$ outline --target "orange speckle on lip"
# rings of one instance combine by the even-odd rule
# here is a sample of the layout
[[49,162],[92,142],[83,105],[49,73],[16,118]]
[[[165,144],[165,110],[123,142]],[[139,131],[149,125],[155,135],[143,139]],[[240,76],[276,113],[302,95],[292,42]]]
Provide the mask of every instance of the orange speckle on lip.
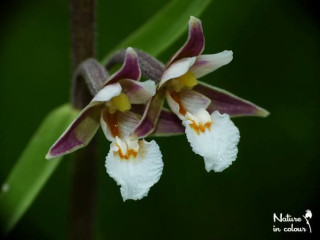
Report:
[[119,157],[126,160],[129,160],[131,157],[136,158],[138,153],[132,149],[129,149],[126,154],[123,153],[119,145],[117,143],[116,145],[118,148],[119,149],[118,152]]
[[188,125],[198,134],[196,135],[200,135],[200,133],[204,133],[207,128],[210,132],[210,128],[212,123],[210,122],[204,123],[206,124],[199,123],[199,124],[194,121],[195,120],[187,119],[193,122],[192,123]]

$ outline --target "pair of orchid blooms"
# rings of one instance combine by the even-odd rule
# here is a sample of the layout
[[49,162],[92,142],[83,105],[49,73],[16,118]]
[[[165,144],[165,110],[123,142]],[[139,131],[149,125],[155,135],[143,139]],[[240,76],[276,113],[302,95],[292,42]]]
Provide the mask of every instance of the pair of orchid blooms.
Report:
[[[100,125],[106,137],[111,143],[110,150],[106,158],[106,169],[108,173],[121,187],[121,194],[124,201],[128,199],[138,200],[147,195],[151,187],[159,181],[163,168],[162,154],[158,145],[154,140],[148,142],[143,139],[148,136],[172,135],[185,133],[193,151],[203,157],[206,170],[220,172],[227,168],[236,158],[238,150],[237,146],[240,137],[238,128],[231,122],[230,117],[240,116],[267,116],[268,112],[252,103],[242,99],[225,91],[198,81],[197,79],[229,63],[233,57],[232,51],[224,51],[218,54],[200,55],[203,51],[205,42],[201,22],[198,18],[191,17],[189,21],[189,35],[187,41],[173,56],[165,66],[161,68],[159,79],[140,81],[141,73],[139,62],[139,55],[131,47],[126,50],[122,68],[106,80],[101,88],[95,95],[90,103],[85,107],[62,135],[53,145],[46,156],[48,159],[67,154],[87,145],[94,136]],[[165,98],[172,111],[164,109],[163,104]],[[141,69],[145,72],[152,71],[152,69]]]

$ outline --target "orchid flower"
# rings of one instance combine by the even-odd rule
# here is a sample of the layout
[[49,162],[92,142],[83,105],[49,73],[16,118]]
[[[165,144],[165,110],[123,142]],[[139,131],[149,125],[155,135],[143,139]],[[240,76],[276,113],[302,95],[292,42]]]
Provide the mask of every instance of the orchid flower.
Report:
[[240,137],[239,130],[230,119],[230,116],[248,115],[257,116],[268,116],[267,111],[247,101],[237,97],[225,91],[198,81],[197,79],[229,63],[233,57],[232,51],[224,51],[217,54],[200,55],[204,49],[205,41],[202,28],[201,21],[195,17],[191,17],[189,21],[189,35],[185,44],[173,56],[166,65],[158,87],[159,91],[165,88],[166,99],[172,111],[182,120],[187,138],[194,152],[204,157],[205,167],[207,171],[213,170],[217,172],[223,171],[236,159],[238,150],[237,147]]
[[155,94],[156,88],[155,83],[150,80],[139,82],[141,74],[137,56],[135,52],[132,48],[127,48],[125,58],[122,68],[105,81],[102,89],[97,93],[89,104],[80,112],[78,116],[50,149],[46,157],[49,159],[72,152],[87,145],[94,136],[100,125],[106,137],[111,143],[110,150],[106,158],[106,168],[108,173],[121,187],[121,194],[124,201],[127,199],[140,199],[148,194],[149,189],[159,180],[162,173],[163,166],[162,157],[159,147],[155,141],[147,142],[147,141],[129,137],[131,132],[139,122],[137,116],[130,110],[133,104],[144,104]]

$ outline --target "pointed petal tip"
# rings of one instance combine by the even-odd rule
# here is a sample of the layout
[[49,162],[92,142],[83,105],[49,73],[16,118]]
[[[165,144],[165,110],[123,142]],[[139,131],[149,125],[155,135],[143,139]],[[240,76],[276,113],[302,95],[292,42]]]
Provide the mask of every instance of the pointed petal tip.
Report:
[[116,83],[118,81],[122,79],[126,79],[139,80],[141,76],[141,71],[136,51],[133,48],[129,47],[126,50],[125,57],[121,69],[119,70],[115,73],[106,81],[105,85],[108,84]]
[[201,20],[193,16],[190,16],[189,23],[191,24],[195,24],[200,23],[201,25]]
[[50,160],[54,158],[55,157],[51,155],[50,151],[46,154],[45,158],[48,160]]
[[222,53],[224,57],[225,61],[225,65],[230,63],[233,59],[233,51],[231,50],[224,50]]
[[225,50],[221,53],[224,53],[226,57],[227,56],[228,56],[230,60],[229,62],[231,62],[233,58],[233,51],[231,50]]
[[259,107],[256,112],[256,115],[261,117],[265,117],[264,118],[269,116],[270,114],[270,112],[264,109]]
[[126,51],[133,51],[135,50],[131,47],[127,47]]
[[56,154],[52,153],[51,148],[47,154],[46,153],[45,159],[47,160],[51,160],[64,155],[68,153],[68,152],[64,154]]
[[189,23],[189,31],[193,32],[193,31],[197,30],[195,31],[200,31],[203,36],[203,33],[202,24],[201,20],[193,16],[190,16]]
[[[216,54],[212,54],[211,56],[216,56],[216,61],[218,60],[221,64],[221,66],[223,66],[229,63],[233,60],[233,51],[231,50],[225,50],[221,52]],[[208,56],[210,56],[209,54]]]
[[126,55],[131,55],[133,57],[137,57],[137,53],[136,52],[132,47],[128,47],[126,50]]
[[57,154],[56,152],[56,154],[52,152],[51,148],[47,154],[46,153],[45,159],[47,160],[51,160],[65,155],[71,153],[68,151],[64,153]]
[[221,89],[200,81],[197,81],[200,83],[193,89],[196,91],[204,95],[212,100],[211,105],[206,109],[211,113],[217,110],[222,113],[226,113],[233,117],[253,116],[254,117],[267,117],[270,113],[265,109],[247,100],[241,98],[225,90]]
[[220,68],[221,67],[226,65],[230,63],[233,59],[233,52],[230,50],[225,50],[221,52],[214,54],[206,54],[198,56],[197,55],[196,61],[192,67],[191,66],[190,70],[197,78],[200,78]]
[[125,58],[124,63],[124,65],[129,64],[130,67],[133,68],[138,68],[138,69],[140,73],[140,67],[138,59],[138,56],[136,52],[132,47],[128,47],[126,50]]
[[200,20],[190,15],[190,19],[188,23],[188,36],[187,40],[184,44],[170,59],[166,65],[166,69],[167,68],[174,62],[180,59],[186,58],[189,57],[195,57],[200,55],[204,49],[205,43],[205,39],[203,33],[202,25]]

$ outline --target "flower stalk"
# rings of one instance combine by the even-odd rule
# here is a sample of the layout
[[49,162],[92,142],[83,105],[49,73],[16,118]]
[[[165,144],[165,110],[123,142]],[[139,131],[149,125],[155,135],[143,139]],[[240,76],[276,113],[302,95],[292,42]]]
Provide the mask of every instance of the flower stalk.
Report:
[[[75,240],[80,239],[94,239],[94,211],[96,186],[96,156],[95,141],[92,141],[87,148],[81,150],[73,155],[73,166],[71,180],[71,202],[69,239]],[[94,57],[95,53],[95,0],[70,0],[71,6],[71,33],[72,55],[72,72],[75,72],[78,65],[86,59]],[[72,93],[71,100],[73,106],[78,109],[82,109],[91,100],[91,94],[85,82],[80,76],[75,78],[72,82],[71,93]]]

